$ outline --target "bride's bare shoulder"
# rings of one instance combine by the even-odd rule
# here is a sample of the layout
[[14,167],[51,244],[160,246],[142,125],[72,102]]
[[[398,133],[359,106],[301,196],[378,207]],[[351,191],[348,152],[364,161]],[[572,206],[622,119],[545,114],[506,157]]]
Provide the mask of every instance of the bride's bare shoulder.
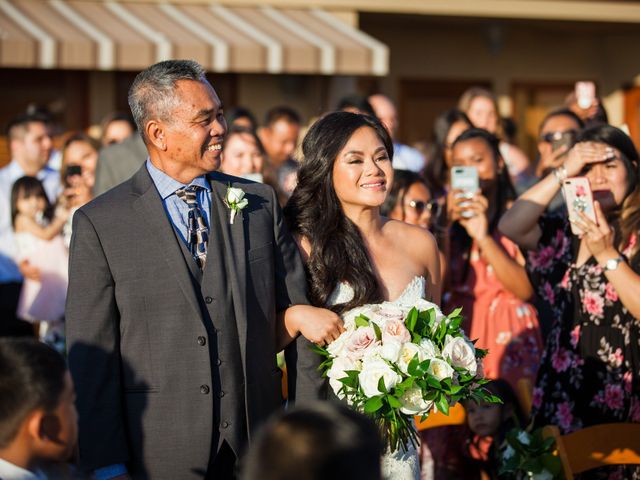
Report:
[[437,244],[434,236],[427,229],[396,220],[388,219],[384,226],[393,242],[403,247],[407,250],[414,251],[419,245],[421,250],[431,251],[432,249],[437,250]]

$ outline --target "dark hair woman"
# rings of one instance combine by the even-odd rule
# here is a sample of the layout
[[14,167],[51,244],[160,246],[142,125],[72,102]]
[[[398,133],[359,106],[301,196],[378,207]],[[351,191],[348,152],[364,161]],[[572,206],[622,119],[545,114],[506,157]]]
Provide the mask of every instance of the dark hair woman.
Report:
[[[638,239],[640,232],[640,208],[639,157],[631,139],[619,129],[607,124],[582,130],[564,164],[522,195],[500,222],[501,230],[528,252],[527,267],[537,293],[552,309],[555,321],[547,342],[533,396],[533,414],[537,425],[556,424],[564,434],[593,424],[640,421],[640,342],[640,296],[640,247]],[[582,214],[575,225],[583,233],[572,235],[565,213],[553,215],[545,214],[546,206],[558,192],[563,179],[578,175],[584,176],[589,180],[593,193],[597,224]],[[640,473],[638,469],[618,473],[618,478],[631,478]]]
[[[310,129],[303,142],[303,160],[299,171],[298,184],[284,211],[289,227],[298,238],[307,268],[311,302],[317,306],[327,305],[334,290],[342,283],[346,284],[354,291],[351,299],[331,306],[339,314],[360,305],[396,298],[414,277],[426,276],[428,285],[428,296],[438,302],[440,293],[440,278],[436,245],[432,236],[423,229],[385,218],[380,215],[380,206],[384,203],[393,180],[392,160],[393,144],[384,126],[375,117],[347,112],[333,112],[321,118]],[[423,243],[426,248],[414,248]]]
[[517,246],[499,233],[497,226],[499,220],[514,199],[514,192],[498,146],[498,139],[486,130],[470,129],[460,135],[454,143],[452,153],[453,166],[473,167],[477,172],[480,190],[475,193],[453,188],[449,193],[448,202],[451,222],[448,294],[447,306],[462,306],[467,322],[465,328],[470,338],[478,339],[477,345],[492,352],[484,360],[486,378],[505,378],[515,389],[517,380],[524,377],[534,381],[542,346],[536,311],[527,301],[533,292],[524,268],[524,259]]

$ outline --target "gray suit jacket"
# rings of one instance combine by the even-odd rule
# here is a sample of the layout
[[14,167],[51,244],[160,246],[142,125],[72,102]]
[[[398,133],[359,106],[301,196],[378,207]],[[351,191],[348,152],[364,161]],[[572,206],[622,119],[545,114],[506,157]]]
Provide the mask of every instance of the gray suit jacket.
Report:
[[[214,358],[201,338],[211,333],[201,306],[207,294],[195,286],[182,250],[153,183],[144,164],[134,177],[81,208],[74,216],[66,318],[70,369],[77,389],[80,432],[80,457],[82,466],[89,470],[117,463],[125,463],[134,477],[160,479],[202,478],[207,468],[218,429],[215,412],[219,399],[204,387],[211,385]],[[259,423],[282,405],[280,373],[275,362],[276,313],[293,304],[307,303],[303,267],[294,241],[285,228],[275,194],[270,187],[217,173],[209,175],[212,186],[212,215],[219,215],[224,254],[209,249],[208,258],[224,257],[231,270],[229,277],[232,307],[237,325],[241,365],[222,364],[219,368],[229,368],[243,375],[248,437]],[[290,364],[298,397],[314,398],[323,382],[313,368],[319,363],[300,338],[298,342],[298,371]],[[228,184],[243,188],[250,203],[230,226],[229,212],[222,202]]]
[[99,158],[96,169],[96,178],[93,190],[94,197],[100,195],[130,178],[140,167],[144,162],[148,155],[146,147],[139,133],[135,133],[120,143],[108,146],[104,148],[100,151]]

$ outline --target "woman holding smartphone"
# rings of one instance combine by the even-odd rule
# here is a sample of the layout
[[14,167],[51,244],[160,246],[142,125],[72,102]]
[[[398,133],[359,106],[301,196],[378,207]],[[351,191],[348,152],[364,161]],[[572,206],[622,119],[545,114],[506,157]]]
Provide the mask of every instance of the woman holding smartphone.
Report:
[[[640,248],[638,236],[640,232],[640,210],[639,157],[631,139],[620,130],[607,124],[586,129],[578,135],[576,146],[571,150],[565,163],[522,195],[500,221],[500,230],[528,252],[527,266],[536,291],[550,306],[554,313],[554,325],[548,339],[534,392],[533,411],[537,425],[556,424],[564,434],[594,424],[614,422],[640,422]],[[581,175],[588,178],[593,194],[597,223],[578,211],[574,224],[581,232],[573,236],[565,214],[546,214],[545,209],[566,178]],[[626,471],[623,478],[631,478]]]
[[515,388],[518,379],[525,377],[534,380],[542,349],[542,344],[536,311],[527,301],[534,293],[524,268],[524,259],[517,246],[499,233],[497,227],[498,221],[514,200],[515,194],[499,150],[499,139],[485,130],[473,128],[465,131],[452,144],[452,187],[471,182],[459,181],[455,175],[457,167],[469,167],[477,172],[479,190],[451,188],[447,201],[451,223],[449,271],[445,311],[461,305],[467,322],[465,329],[471,339],[478,339],[477,347],[490,349],[484,363],[485,373],[488,378],[504,378]]

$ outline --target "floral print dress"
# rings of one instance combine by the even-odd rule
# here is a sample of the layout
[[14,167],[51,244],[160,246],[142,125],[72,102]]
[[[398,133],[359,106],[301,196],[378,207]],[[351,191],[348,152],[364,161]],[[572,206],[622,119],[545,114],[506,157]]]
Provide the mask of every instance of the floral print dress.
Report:
[[[592,256],[581,267],[574,264],[580,240],[571,234],[569,224],[564,216],[541,217],[539,224],[542,234],[537,250],[528,252],[527,269],[533,285],[541,299],[548,303],[553,314],[553,325],[546,345],[533,394],[533,414],[536,426],[556,424],[564,434],[595,424],[623,422],[640,422],[640,321],[632,316],[620,301],[614,287],[608,281],[602,269]],[[604,478],[629,478],[630,470],[613,469]],[[635,246],[637,235],[633,235],[622,254],[627,257]]]

